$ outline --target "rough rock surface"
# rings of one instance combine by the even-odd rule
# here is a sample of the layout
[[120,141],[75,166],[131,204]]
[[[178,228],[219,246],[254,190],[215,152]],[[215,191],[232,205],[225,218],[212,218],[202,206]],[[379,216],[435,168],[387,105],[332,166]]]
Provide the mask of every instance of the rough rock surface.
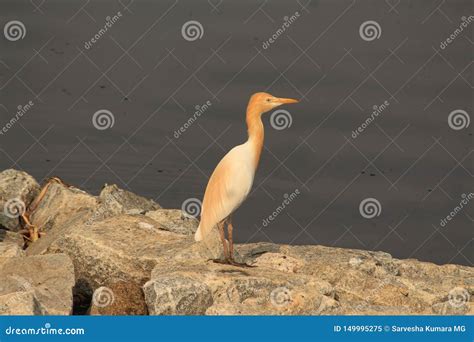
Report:
[[152,201],[124,190],[119,189],[116,185],[105,186],[98,198],[73,187],[67,187],[61,184],[56,183],[52,183],[48,188],[43,198],[36,209],[31,216],[32,223],[39,227],[40,231],[46,231],[47,235],[28,248],[27,254],[32,255],[43,253],[54,241],[76,226],[90,226],[102,220],[122,214],[126,212],[145,212],[148,210],[154,210],[161,207]]
[[47,314],[46,312],[38,301],[33,290],[28,291],[14,292],[3,295],[0,296],[0,315],[43,315]]
[[154,210],[161,209],[160,205],[153,201],[137,195],[131,192],[118,188],[117,185],[105,185],[99,196],[101,202],[107,211],[116,215],[123,214],[139,214]]
[[56,227],[60,227],[66,224],[73,217],[79,214],[85,217],[92,215],[93,211],[97,206],[97,199],[93,196],[79,189],[72,187],[67,187],[62,184],[56,183],[51,183],[48,188],[44,196],[30,217],[31,222],[35,225],[42,231],[47,232]]
[[75,283],[74,272],[73,266],[71,261],[66,255],[58,254],[52,255],[8,258],[0,266],[0,314],[33,314],[56,315],[68,315],[72,313],[73,298],[72,297],[72,290]]
[[89,226],[82,223],[73,226],[65,232],[48,247],[45,253],[67,253],[74,262],[77,279],[88,283],[90,287],[94,289],[111,281],[125,281],[137,283],[144,283],[149,277],[151,271],[159,259],[172,259],[187,243],[184,236],[174,234],[160,229],[158,223],[145,216],[121,215],[93,223]]
[[0,229],[0,265],[3,259],[7,258],[23,256],[25,253],[22,247],[24,243],[23,238],[19,233],[14,232],[6,230]]
[[[211,261],[195,260],[157,265],[152,273],[151,280],[145,284],[144,290],[150,314],[202,314],[204,309],[206,314],[230,315],[241,314],[296,314],[301,315],[336,314],[473,314],[472,304],[474,288],[474,268],[454,265],[440,266],[415,260],[395,260],[388,253],[315,246],[280,246],[269,244],[249,244],[238,247],[240,260],[257,267],[243,268],[218,264]],[[191,296],[189,288],[204,289]],[[187,312],[182,310],[183,303],[187,303]]]
[[33,177],[24,172],[11,169],[0,172],[0,228],[2,227],[12,230],[19,230],[19,221],[18,217],[20,212],[18,212],[26,209],[39,192],[39,185]]
[[151,211],[147,212],[146,215],[159,223],[163,229],[176,233],[186,235],[191,235],[195,233],[200,222],[195,218],[187,216],[183,214],[182,210],[172,209],[158,209],[160,210]]
[[69,314],[74,296],[74,313],[88,313],[98,315],[133,314],[178,315],[283,314],[314,315],[337,314],[374,314],[387,315],[410,314],[473,314],[474,282],[474,268],[460,265],[437,265],[412,259],[400,260],[393,258],[388,253],[318,246],[291,246],[266,243],[236,245],[236,259],[254,267],[239,267],[216,263],[211,260],[222,256],[222,248],[217,232],[213,231],[205,242],[195,243],[193,236],[198,221],[181,216],[180,210],[163,210],[155,203],[113,186],[106,186],[99,197],[59,184],[51,184],[45,196],[31,216],[34,223],[48,233],[29,246],[24,254],[18,233],[0,231],[0,288],[0,314]]
[[148,313],[147,307],[145,301],[143,292],[140,286],[130,282],[116,282],[97,288],[94,292],[92,299],[90,310],[90,315],[147,315]]

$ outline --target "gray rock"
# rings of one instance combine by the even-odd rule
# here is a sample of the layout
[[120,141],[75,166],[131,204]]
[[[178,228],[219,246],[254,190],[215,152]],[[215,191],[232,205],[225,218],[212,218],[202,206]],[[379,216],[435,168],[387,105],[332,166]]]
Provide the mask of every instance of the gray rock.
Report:
[[139,214],[154,210],[161,209],[161,206],[152,200],[144,198],[126,190],[121,189],[116,185],[109,185],[105,184],[99,196],[101,204],[106,211],[114,215],[125,214]]
[[46,313],[44,309],[38,301],[35,295],[35,290],[28,290],[30,291],[17,292],[9,293],[4,295],[0,295],[0,315],[45,315]]
[[[70,258],[62,254],[55,254],[51,255],[23,257],[6,259],[0,266],[0,279],[2,279],[0,286],[0,304],[7,308],[4,312],[11,312],[14,301],[25,303],[25,312],[30,312],[33,307],[35,314],[62,315],[68,315],[72,313],[73,297],[72,292],[75,282],[74,273],[74,269]],[[32,293],[34,297],[32,301],[29,295],[22,293],[24,292]]]
[[176,233],[186,235],[193,235],[197,229],[199,222],[196,218],[191,217],[183,215],[182,210],[172,209],[160,209],[158,210],[150,211],[145,214],[147,216],[158,222],[163,229]]
[[0,229],[2,226],[11,230],[20,230],[19,218],[20,213],[24,212],[39,192],[40,187],[36,180],[31,176],[24,172],[11,169],[0,172]]
[[146,283],[143,288],[145,294],[145,298],[148,306],[148,310],[151,315],[203,315],[206,311],[213,303],[211,292],[208,286],[203,283],[184,276],[160,276]]
[[[145,284],[144,291],[150,314],[184,314],[232,315],[239,314],[257,315],[278,314],[318,314],[324,297],[332,298],[334,291],[330,284],[305,275],[293,276],[288,273],[271,270],[265,267],[245,268],[193,260],[169,266],[159,264],[152,272],[151,280]],[[193,292],[200,295],[191,296]]]
[[[6,230],[0,229],[0,259],[7,258],[23,256],[25,253],[23,249],[23,237],[18,233]],[[1,259],[0,263],[2,263]]]
[[39,231],[48,233],[27,247],[26,255],[36,255],[44,253],[53,242],[74,226],[80,224],[85,224],[94,220],[94,216],[98,209],[97,198],[86,193],[79,189],[54,182],[49,184],[42,199],[38,204],[35,210],[31,213],[30,218],[31,222],[38,227]]
[[62,184],[56,183],[51,183],[48,187],[44,196],[30,217],[31,222],[38,227],[40,231],[47,232],[56,227],[61,228],[70,221],[71,217],[75,217],[79,214],[83,216],[84,221],[91,217],[94,211],[97,207],[97,198],[83,191],[73,187],[68,187]]

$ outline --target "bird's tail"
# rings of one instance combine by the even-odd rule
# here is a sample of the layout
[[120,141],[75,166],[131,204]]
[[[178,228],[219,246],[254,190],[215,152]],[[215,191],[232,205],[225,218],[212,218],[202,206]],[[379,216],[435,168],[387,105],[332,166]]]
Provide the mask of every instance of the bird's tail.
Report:
[[198,227],[197,232],[196,230],[194,237],[196,242],[197,241],[202,241],[203,237],[202,232],[201,225],[201,223]]

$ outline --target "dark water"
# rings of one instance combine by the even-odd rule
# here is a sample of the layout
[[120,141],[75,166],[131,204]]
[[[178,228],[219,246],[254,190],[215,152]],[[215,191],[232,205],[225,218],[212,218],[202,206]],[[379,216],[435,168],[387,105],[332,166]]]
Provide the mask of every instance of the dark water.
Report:
[[[14,41],[0,38],[0,127],[5,125],[15,116],[16,108],[31,101],[35,104],[0,137],[0,170],[11,167],[25,170],[40,180],[53,175],[96,194],[104,183],[111,183],[156,200],[165,207],[179,208],[187,198],[202,198],[207,180],[217,162],[230,148],[246,140],[245,109],[250,94],[265,90],[277,96],[301,98],[300,104],[286,107],[293,119],[290,128],[275,130],[270,123],[270,112],[265,116],[266,146],[254,185],[254,191],[234,217],[237,241],[272,241],[278,243],[315,244],[386,251],[399,258],[413,257],[438,263],[473,264],[473,204],[468,202],[444,227],[440,223],[473,189],[472,124],[457,131],[448,125],[448,115],[455,110],[464,110],[469,120],[472,116],[472,45],[474,41],[470,22],[443,50],[440,46],[472,12],[471,1],[430,2],[426,1],[400,1],[396,6],[383,1],[220,1],[130,1],[50,1],[0,1],[1,27],[14,19],[22,22],[26,30],[25,38]],[[103,108],[113,113],[114,126],[105,130],[97,130],[92,123],[93,114]],[[191,20],[199,21],[204,31],[200,40],[186,41],[181,34],[182,25]],[[358,32],[362,22],[374,20],[380,25],[379,38],[366,42]],[[358,206],[365,198],[375,198],[380,204],[379,216],[363,218]],[[197,105],[212,103],[177,139],[174,133],[192,117]],[[371,115],[374,105],[380,106],[389,103],[355,139],[352,135]],[[266,227],[263,223],[291,193],[293,199]],[[101,34],[108,15],[113,23]],[[274,35],[276,39],[265,49],[262,44]],[[101,35],[94,44],[89,41],[97,34]]]

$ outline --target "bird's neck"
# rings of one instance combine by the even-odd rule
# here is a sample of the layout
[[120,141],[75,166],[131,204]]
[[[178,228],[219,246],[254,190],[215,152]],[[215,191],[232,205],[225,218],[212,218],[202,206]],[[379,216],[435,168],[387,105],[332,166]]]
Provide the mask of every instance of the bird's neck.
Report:
[[255,153],[254,156],[254,165],[255,169],[257,168],[260,158],[263,147],[264,137],[264,128],[263,123],[261,119],[261,115],[260,111],[251,107],[247,107],[246,121],[248,129],[248,142],[251,146]]

